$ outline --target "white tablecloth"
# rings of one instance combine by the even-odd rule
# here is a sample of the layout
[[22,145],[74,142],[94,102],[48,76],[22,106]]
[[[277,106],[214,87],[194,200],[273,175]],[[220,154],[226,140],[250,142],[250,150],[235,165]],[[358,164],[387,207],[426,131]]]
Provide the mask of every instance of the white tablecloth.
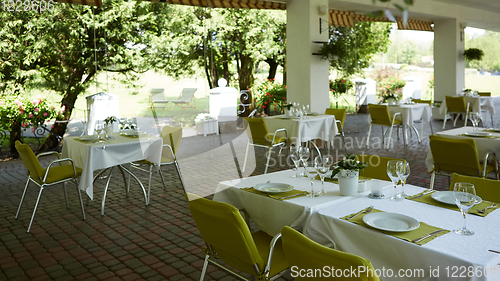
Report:
[[[340,196],[338,185],[333,183],[325,182],[325,189],[328,195],[313,198],[309,197],[300,197],[282,201],[239,189],[245,187],[251,187],[259,183],[264,183],[268,181],[293,185],[295,189],[300,190],[311,191],[310,186],[310,180],[306,178],[292,178],[296,171],[287,170],[248,178],[221,182],[218,186],[215,194],[213,200],[228,203],[240,209],[245,209],[257,226],[262,230],[272,236],[278,234],[284,225],[293,226],[306,227],[311,216],[322,208],[351,200],[356,197]],[[320,180],[316,180],[314,184],[315,190],[321,188],[321,184]],[[392,183],[379,181],[384,185],[388,186]],[[365,195],[370,192],[366,191]]]
[[[498,237],[500,230],[500,211],[495,211],[486,217],[482,217],[471,215],[467,215],[467,227],[475,232],[473,236],[464,237],[451,232],[441,236],[421,246],[384,234],[376,230],[351,223],[339,218],[356,212],[371,205],[382,211],[404,214],[431,225],[451,230],[462,227],[464,222],[460,212],[446,209],[408,200],[400,202],[371,199],[367,197],[358,197],[353,200],[322,209],[312,216],[304,234],[322,244],[335,243],[338,249],[361,256],[370,260],[376,269],[392,270],[395,275],[391,278],[382,276],[381,280],[421,280],[423,276],[410,278],[403,276],[396,277],[400,269],[413,271],[423,269],[426,278],[430,276],[430,270],[434,270],[436,274],[439,273],[439,280],[500,280],[500,267],[496,264],[500,263],[500,255],[488,251],[488,249],[500,250],[500,241]],[[454,272],[458,276],[465,270],[461,266],[474,266],[479,270],[491,270],[490,275],[496,270],[497,274],[488,278],[477,276],[461,278],[451,276]],[[415,194],[425,189],[407,185],[405,192],[409,194]]]
[[[470,104],[470,108],[475,112],[481,112],[481,110],[485,110],[489,111],[492,116],[495,114],[495,108],[492,97],[470,97],[466,96],[465,98],[465,102]],[[446,110],[446,98],[442,103],[440,107],[440,114],[444,114]]]
[[306,116],[302,118],[286,119],[282,119],[283,116],[273,116],[264,118],[266,124],[270,133],[274,133],[278,129],[285,128],[289,138],[292,138],[292,142],[300,143],[309,141],[315,139],[321,139],[327,142],[337,134],[337,128],[334,115],[319,115],[317,116]]
[[[474,137],[474,138],[478,152],[479,159],[480,161],[484,160],[485,155],[489,152],[493,152],[497,155],[497,160],[500,160],[500,143],[500,133],[491,133],[491,135],[499,138],[486,138]],[[472,138],[467,136],[460,136],[467,132],[472,132],[474,128],[467,126],[439,132],[435,134],[442,136],[453,138]],[[430,148],[429,150],[425,163],[425,164],[429,171],[432,171],[433,167],[433,159],[432,154]]]
[[114,134],[115,139],[104,141],[104,149],[102,143],[86,143],[76,140],[75,137],[68,137],[64,139],[64,144],[62,150],[62,156],[72,158],[76,166],[83,169],[79,185],[81,190],[85,190],[89,197],[93,200],[93,172],[102,169],[139,160],[146,159],[151,162],[159,164],[161,160],[161,151],[163,143],[162,138],[153,136],[145,135],[138,138],[132,138],[121,136],[118,134]]

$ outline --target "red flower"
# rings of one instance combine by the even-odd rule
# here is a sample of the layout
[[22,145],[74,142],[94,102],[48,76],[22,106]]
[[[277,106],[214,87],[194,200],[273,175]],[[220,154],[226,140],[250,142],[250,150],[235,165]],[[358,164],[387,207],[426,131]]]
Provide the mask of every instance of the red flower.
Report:
[[286,100],[286,97],[284,97],[283,100]]
[[263,104],[262,108],[266,108],[265,104],[264,106]]
[[263,103],[265,104],[269,103],[267,102],[267,101]]

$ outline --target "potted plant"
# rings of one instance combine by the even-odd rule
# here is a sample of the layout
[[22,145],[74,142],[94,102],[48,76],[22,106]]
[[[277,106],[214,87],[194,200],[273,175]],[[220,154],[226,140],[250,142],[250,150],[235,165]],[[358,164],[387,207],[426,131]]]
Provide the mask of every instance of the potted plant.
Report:
[[476,60],[481,60],[484,55],[484,53],[481,49],[475,48],[470,48],[464,51],[464,55],[465,59],[469,61]]
[[355,155],[351,155],[347,154],[343,160],[341,160],[334,164],[334,169],[332,172],[332,179],[338,174],[338,179],[340,191],[340,195],[345,196],[353,196],[357,195],[358,191],[358,187],[359,171],[367,167],[369,163],[358,161]]
[[114,129],[113,127],[113,123],[118,121],[117,117],[115,116],[110,116],[104,119],[104,129],[106,136],[107,139],[113,139],[113,133]]
[[286,86],[278,82],[273,79],[269,80],[265,79],[265,81],[252,87],[252,92],[254,95],[254,101],[257,107],[260,107],[268,116],[271,115],[271,110],[278,111],[280,112],[284,110],[284,106],[287,104],[286,99]]
[[406,81],[397,77],[392,76],[379,83],[379,91],[381,94],[380,102],[386,102],[390,105],[394,105],[396,101],[400,100],[400,96],[402,93],[402,88],[406,85]]
[[201,134],[204,136],[211,134],[218,134],[219,129],[218,128],[218,121],[210,115],[206,113],[201,113],[196,116],[195,121],[197,134]]

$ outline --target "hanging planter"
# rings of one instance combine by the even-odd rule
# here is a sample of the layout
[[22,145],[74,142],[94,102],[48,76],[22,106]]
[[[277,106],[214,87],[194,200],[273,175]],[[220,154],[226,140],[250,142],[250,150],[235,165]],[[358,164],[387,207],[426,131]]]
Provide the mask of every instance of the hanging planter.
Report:
[[484,52],[480,49],[474,48],[470,48],[464,51],[464,55],[465,59],[469,61],[476,60],[481,60],[484,55]]

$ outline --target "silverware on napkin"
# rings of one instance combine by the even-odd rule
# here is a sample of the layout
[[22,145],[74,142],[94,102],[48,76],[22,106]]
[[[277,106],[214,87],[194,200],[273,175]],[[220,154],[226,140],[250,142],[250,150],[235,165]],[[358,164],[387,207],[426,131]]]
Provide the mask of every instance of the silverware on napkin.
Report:
[[304,195],[306,195],[309,193],[307,192],[302,192],[304,193],[300,193],[287,196],[276,198],[280,200],[281,200],[289,198],[296,197]]
[[407,198],[411,200],[414,199],[419,198],[423,196],[431,193],[435,191],[436,190],[429,190],[425,191],[419,195],[409,198]]
[[344,219],[348,220],[352,219],[357,216],[361,214],[362,213],[366,213],[366,214],[371,212],[374,208],[374,206],[369,206],[367,209],[363,210],[360,211]]
[[441,232],[446,231],[445,229],[439,229],[441,230],[437,230],[429,233],[428,234],[416,239],[415,239],[410,242],[414,243],[417,243],[427,238],[437,234]]
[[500,254],[500,251],[492,250],[491,249],[487,251],[495,253]]

